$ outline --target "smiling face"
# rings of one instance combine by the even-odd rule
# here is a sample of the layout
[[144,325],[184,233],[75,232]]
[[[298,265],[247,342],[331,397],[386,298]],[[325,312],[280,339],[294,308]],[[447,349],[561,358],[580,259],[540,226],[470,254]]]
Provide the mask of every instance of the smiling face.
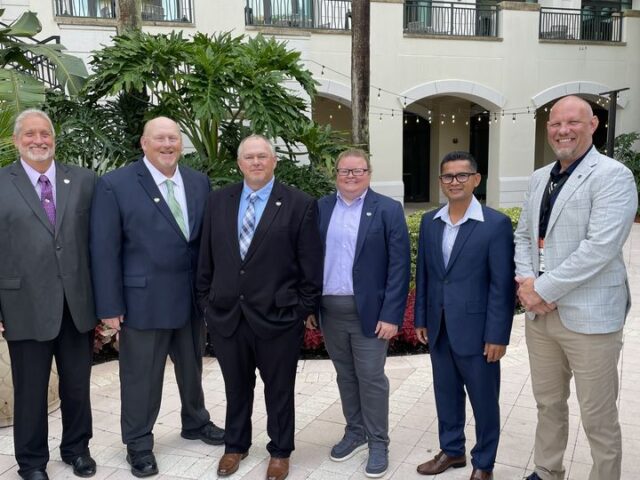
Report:
[[13,135],[13,141],[22,159],[38,172],[43,173],[48,169],[52,162],[55,154],[55,138],[51,125],[46,118],[36,114],[30,114],[22,120],[17,133]]
[[143,135],[141,139],[141,145],[146,157],[153,166],[170,179],[174,174],[179,160],[182,153],[182,136],[178,125],[171,119],[164,117],[159,117],[148,122],[145,126]]
[[569,96],[560,100],[552,107],[547,125],[547,138],[550,145],[564,169],[584,154],[592,143],[592,137],[598,125],[598,118],[594,116],[591,108],[587,102],[577,97]]
[[[463,204],[470,204],[474,189],[480,184],[481,178],[481,174],[475,173],[470,175],[467,181],[463,183],[454,178],[452,182],[447,184],[441,180],[440,183],[443,194],[446,196],[450,204],[460,203]],[[441,171],[441,175],[456,175],[462,173],[473,173],[474,171],[470,162],[464,159],[448,161],[442,164]]]
[[238,165],[244,176],[244,180],[249,187],[255,192],[265,186],[273,178],[275,169],[277,164],[277,160],[268,142],[262,138],[257,136],[252,136],[244,140],[241,144],[238,154]]
[[369,187],[371,178],[371,174],[366,159],[360,156],[354,155],[347,155],[339,160],[339,162],[336,166],[336,170],[342,169],[346,169],[350,170],[359,169],[365,170],[363,174],[358,176],[350,172],[345,176],[336,174],[336,185],[342,197],[347,201],[351,201],[362,195]]

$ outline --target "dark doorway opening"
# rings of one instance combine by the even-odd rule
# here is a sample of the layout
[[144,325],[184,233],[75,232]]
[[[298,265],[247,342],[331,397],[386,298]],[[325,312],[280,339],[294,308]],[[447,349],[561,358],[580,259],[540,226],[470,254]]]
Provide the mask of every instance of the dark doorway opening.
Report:
[[480,200],[486,200],[486,190],[488,170],[489,142],[489,138],[490,118],[484,115],[471,116],[470,123],[470,152],[476,160],[478,166],[478,170],[482,177],[481,184],[475,189],[475,196]]
[[405,202],[428,202],[430,198],[429,184],[430,184],[429,172],[430,160],[430,125],[428,121],[421,117],[412,113],[404,113],[403,138],[403,168],[404,198]]

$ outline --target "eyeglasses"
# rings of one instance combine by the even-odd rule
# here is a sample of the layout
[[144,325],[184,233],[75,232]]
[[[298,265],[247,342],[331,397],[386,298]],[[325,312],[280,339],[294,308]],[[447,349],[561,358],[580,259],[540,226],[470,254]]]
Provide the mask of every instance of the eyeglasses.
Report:
[[451,174],[445,174],[438,176],[442,183],[447,184],[452,183],[454,179],[459,183],[466,183],[472,175],[476,175],[478,172],[461,172],[463,173]]
[[339,176],[347,176],[351,173],[354,176],[361,176],[365,174],[365,173],[369,171],[369,169],[365,168],[357,168],[351,169],[343,168],[339,168],[335,170]]

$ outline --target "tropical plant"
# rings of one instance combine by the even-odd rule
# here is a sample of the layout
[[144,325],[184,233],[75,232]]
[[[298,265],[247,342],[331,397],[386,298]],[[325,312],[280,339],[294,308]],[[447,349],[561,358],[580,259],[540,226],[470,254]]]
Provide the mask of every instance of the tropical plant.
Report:
[[15,161],[17,153],[12,140],[12,134],[14,113],[11,108],[5,106],[3,102],[0,102],[0,168],[14,161]]
[[640,151],[635,149],[634,146],[640,139],[640,133],[635,132],[618,135],[615,140],[614,155],[615,158],[627,166],[633,173],[639,197],[639,202],[638,215],[640,215]]
[[327,128],[315,125],[306,115],[307,102],[288,87],[294,82],[308,95],[315,95],[315,84],[311,74],[300,62],[300,53],[286,49],[285,43],[259,35],[255,38],[233,37],[229,32],[213,36],[197,33],[190,39],[183,38],[182,32],[154,35],[132,30],[114,38],[113,45],[95,53],[91,61],[94,74],[89,81],[87,89],[89,96],[97,99],[124,92],[147,91],[152,101],[148,116],[166,115],[177,121],[193,146],[202,169],[210,175],[235,163],[235,152],[240,139],[253,132],[279,139],[284,145],[285,155],[289,158],[306,158],[326,169],[335,157],[331,149],[344,148],[344,138]]

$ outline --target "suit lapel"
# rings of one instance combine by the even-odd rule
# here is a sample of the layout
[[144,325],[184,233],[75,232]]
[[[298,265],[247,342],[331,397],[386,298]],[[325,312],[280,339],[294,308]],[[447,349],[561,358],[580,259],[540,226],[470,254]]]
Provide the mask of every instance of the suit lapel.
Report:
[[364,199],[361,214],[354,256],[354,263],[356,263],[361,252],[369,229],[375,216],[378,202],[377,194],[370,189],[369,190]]
[[54,228],[50,223],[35,189],[19,161],[18,161],[10,166],[14,185],[27,204],[33,211],[37,217],[50,232],[54,236]]
[[446,267],[446,272],[450,271],[458,256],[467,240],[472,232],[476,227],[478,223],[476,220],[468,219],[465,223],[461,225],[455,240],[452,251],[450,256],[449,261]]
[[60,230],[64,215],[66,211],[68,200],[74,186],[73,178],[69,168],[56,162],[56,226],[55,230],[57,235]]
[[443,236],[445,224],[440,218],[431,220],[434,224],[430,230],[432,233],[431,245],[435,246],[432,248],[427,247],[428,251],[431,251],[431,254],[435,256],[436,260],[436,263],[443,274],[445,273],[446,269],[444,263],[443,252],[442,248]]
[[196,215],[196,210],[198,206],[195,201],[194,194],[195,190],[193,180],[188,170],[184,169],[180,169],[180,173],[183,181],[187,206],[188,220],[188,225],[189,237],[191,238],[196,226],[195,223],[197,218],[201,218],[201,215]]
[[276,181],[273,186],[272,192],[268,199],[263,213],[258,224],[257,225],[250,245],[244,260],[244,263],[248,261],[264,239],[272,223],[278,214],[282,206],[283,200],[283,190],[280,184]]
[[143,189],[160,212],[183,240],[187,241],[183,233],[177,223],[153,178],[151,174],[142,160],[139,160],[136,166],[139,181]]
[[589,176],[593,172],[593,168],[597,165],[598,159],[598,155],[593,148],[590,153],[585,157],[571,174],[560,191],[552,209],[547,228],[547,235],[555,223],[566,202],[572,197],[576,190]]
[[223,225],[225,229],[230,234],[226,235],[229,250],[236,259],[239,264],[242,261],[240,257],[240,253],[238,227],[238,219],[239,209],[242,193],[243,183],[241,183],[232,188],[227,201],[228,204],[224,210],[224,218]]

